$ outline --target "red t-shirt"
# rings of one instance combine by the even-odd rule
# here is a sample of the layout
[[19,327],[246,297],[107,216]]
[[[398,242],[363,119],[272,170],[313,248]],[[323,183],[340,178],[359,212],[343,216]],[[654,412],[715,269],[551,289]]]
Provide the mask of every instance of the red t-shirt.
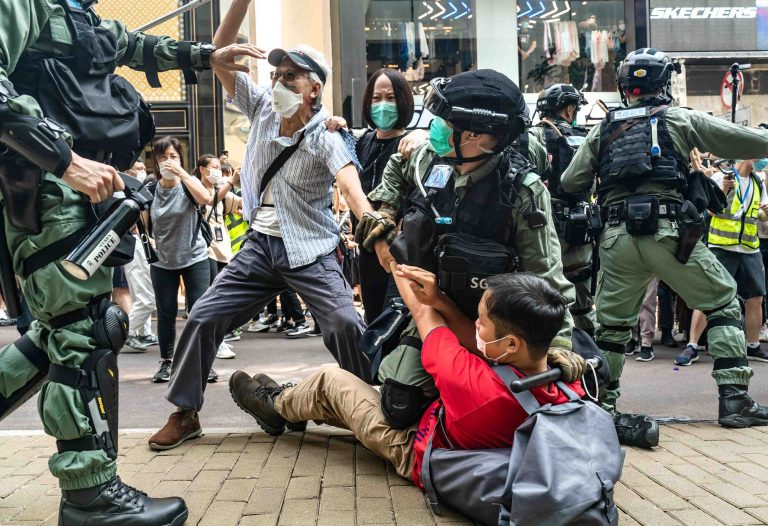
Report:
[[[420,477],[422,462],[429,438],[434,432],[440,407],[444,407],[444,429],[450,444],[445,441],[442,431],[434,434],[433,448],[484,449],[511,447],[516,429],[529,417],[499,377],[485,360],[462,347],[454,333],[446,327],[437,327],[424,340],[421,354],[423,366],[435,380],[440,396],[427,410],[421,418],[414,445],[414,466],[412,474],[413,481],[418,487],[423,488]],[[569,398],[553,384],[534,388],[530,392],[542,405],[549,403],[557,404],[567,402]],[[584,395],[582,384],[578,381],[567,385],[580,396]]]

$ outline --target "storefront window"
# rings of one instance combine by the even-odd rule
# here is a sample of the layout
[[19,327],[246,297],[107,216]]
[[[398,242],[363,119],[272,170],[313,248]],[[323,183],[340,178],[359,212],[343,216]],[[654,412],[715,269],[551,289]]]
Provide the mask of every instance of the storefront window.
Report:
[[424,87],[432,78],[452,75],[477,68],[477,47],[474,10],[477,2],[473,0],[432,1],[394,0],[369,0],[365,22],[367,65],[368,77],[380,68],[386,67],[400,70],[411,83],[415,94],[422,92]]
[[520,85],[525,93],[537,92],[554,83],[569,83],[585,92],[613,92],[616,88],[616,68],[626,55],[626,32],[624,0],[551,1],[517,0],[518,57]]

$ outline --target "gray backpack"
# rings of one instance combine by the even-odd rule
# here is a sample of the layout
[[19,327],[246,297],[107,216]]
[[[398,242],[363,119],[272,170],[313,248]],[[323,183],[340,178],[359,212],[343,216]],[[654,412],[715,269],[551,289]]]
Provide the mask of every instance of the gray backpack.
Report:
[[[613,489],[621,474],[625,453],[619,445],[612,417],[597,405],[582,400],[563,383],[557,382],[558,386],[570,399],[564,404],[541,406],[529,391],[511,392],[530,417],[516,430],[512,448],[475,450],[433,449],[431,436],[423,461],[421,479],[433,511],[440,515],[439,502],[447,504],[480,524],[498,526],[558,526],[562,525],[603,526],[618,524],[618,513],[613,498]],[[494,370],[508,387],[518,379],[510,366],[493,366]],[[437,433],[442,425],[443,413],[441,409]]]

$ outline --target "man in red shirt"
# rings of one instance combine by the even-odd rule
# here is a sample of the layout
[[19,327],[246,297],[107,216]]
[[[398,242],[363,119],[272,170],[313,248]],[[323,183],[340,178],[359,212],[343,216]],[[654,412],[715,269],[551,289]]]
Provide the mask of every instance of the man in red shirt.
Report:
[[[503,448],[512,444],[515,431],[528,416],[492,368],[491,364],[509,364],[520,377],[547,371],[547,349],[562,325],[566,310],[563,297],[541,278],[527,273],[497,275],[488,280],[488,287],[479,304],[478,319],[473,323],[437,288],[435,275],[414,267],[399,265],[394,275],[401,295],[412,314],[423,342],[422,361],[426,371],[434,377],[440,396],[426,411],[418,424],[403,430],[391,428],[382,412],[379,392],[343,369],[329,368],[312,375],[296,386],[279,386],[265,374],[252,377],[240,370],[230,379],[230,390],[236,403],[255,418],[265,432],[278,436],[286,427],[312,419],[351,430],[363,445],[393,465],[400,476],[409,477],[421,488],[420,469],[429,437],[434,434],[434,447],[460,449]],[[540,403],[564,403],[569,399],[553,384],[534,388],[531,392]],[[583,396],[580,382],[568,386]],[[437,416],[442,406],[445,418],[439,423]]]

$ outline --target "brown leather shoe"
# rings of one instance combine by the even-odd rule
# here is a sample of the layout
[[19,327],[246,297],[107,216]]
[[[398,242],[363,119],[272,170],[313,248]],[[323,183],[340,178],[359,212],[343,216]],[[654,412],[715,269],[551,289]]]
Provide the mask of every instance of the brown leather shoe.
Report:
[[154,450],[167,450],[172,449],[180,445],[185,441],[199,436],[202,431],[199,420],[198,412],[192,410],[174,412],[171,414],[165,426],[151,437],[148,442],[150,448]]

